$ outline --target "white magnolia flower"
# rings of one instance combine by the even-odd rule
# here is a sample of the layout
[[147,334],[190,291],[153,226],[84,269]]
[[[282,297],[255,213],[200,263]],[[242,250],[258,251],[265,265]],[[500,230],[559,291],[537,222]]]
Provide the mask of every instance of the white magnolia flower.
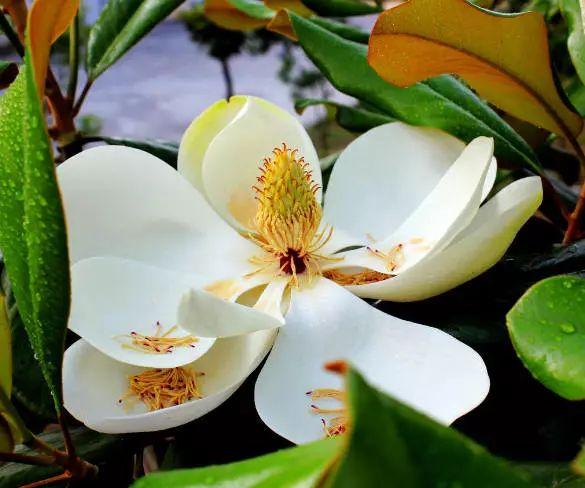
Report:
[[262,99],[241,96],[216,103],[192,123],[180,144],[178,172],[150,154],[129,147],[107,146],[87,150],[63,163],[58,171],[69,228],[73,291],[70,327],[83,338],[67,350],[64,363],[64,392],[66,408],[77,418],[95,430],[112,433],[161,430],[201,417],[227,399],[273,348],[256,384],[255,399],[260,417],[276,432],[297,444],[323,437],[322,415],[330,428],[341,422],[310,408],[309,389],[314,397],[338,395],[322,388],[341,388],[341,379],[322,370],[329,360],[345,359],[356,365],[372,384],[447,424],[477,406],[488,392],[489,379],[482,359],[470,348],[438,329],[408,322],[380,312],[358,297],[399,301],[418,300],[444,292],[482,273],[499,259],[541,201],[541,182],[536,176],[513,182],[481,207],[494,182],[496,166],[491,138],[479,137],[467,145],[441,131],[392,123],[373,129],[348,146],[334,166],[322,211],[322,179],[317,154],[305,130],[294,117]]

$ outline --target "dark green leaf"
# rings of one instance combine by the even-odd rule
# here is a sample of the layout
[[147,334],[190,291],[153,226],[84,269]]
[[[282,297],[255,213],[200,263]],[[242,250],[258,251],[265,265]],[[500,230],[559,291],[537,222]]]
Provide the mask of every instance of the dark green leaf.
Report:
[[311,18],[311,22],[345,39],[363,44],[368,44],[370,33],[363,30],[350,24],[346,24],[325,18],[314,17]]
[[16,63],[3,61],[0,60],[0,89],[4,89],[8,87],[15,79],[18,74],[18,67]]
[[373,14],[381,12],[381,8],[367,3],[361,0],[302,0],[304,4],[320,16],[344,17]]
[[540,486],[555,488],[585,488],[585,479],[573,473],[569,465],[556,463],[520,463],[515,465],[530,475],[533,480]]
[[0,294],[0,388],[4,391],[6,395],[10,396],[12,389],[12,343],[10,327],[10,323],[8,317],[6,301],[4,295]]
[[139,149],[146,151],[161,159],[171,166],[175,168],[177,167],[177,162],[179,145],[175,142],[149,139],[145,140],[140,140],[112,137],[100,137],[101,140],[111,145],[122,145]]
[[569,35],[567,39],[567,45],[571,59],[581,81],[585,83],[585,34],[583,25],[579,0],[561,0],[560,5],[563,16],[565,18],[569,31]]
[[109,0],[90,31],[87,46],[87,67],[89,79],[94,80],[121,57],[143,37],[178,7],[185,0]]
[[170,488],[221,487],[232,486],[240,488],[269,488],[273,487],[292,488],[304,486],[309,487],[314,485],[324,468],[332,461],[339,449],[339,439],[327,439],[306,445],[284,450],[257,458],[222,466],[212,466],[203,468],[165,472],[150,475],[137,481],[132,487],[137,488]]
[[[118,436],[101,434],[82,427],[79,427],[71,430],[72,439],[79,456],[89,462],[99,466],[106,461],[121,463],[119,458],[123,457],[128,448],[130,441]],[[38,481],[60,473],[62,469],[52,467],[34,466],[12,463],[0,465],[0,488],[13,488]],[[48,434],[40,434],[40,438],[47,443],[59,449],[63,449],[63,443],[60,431],[56,431]],[[33,455],[37,453],[24,446],[18,446],[16,452],[25,454]]]
[[353,423],[347,450],[339,462],[330,486],[337,488],[364,486],[385,486],[390,479],[393,486],[404,488],[417,487],[471,487],[526,488],[534,486],[523,473],[515,469],[502,460],[493,456],[481,447],[453,429],[439,424],[405,405],[370,387],[358,373],[350,371],[347,382],[349,395],[350,411]]
[[[585,445],[581,450],[577,457],[572,464],[573,470],[580,475],[580,476],[585,477]],[[585,487],[585,478],[582,478],[583,484]]]
[[549,278],[538,283],[528,290],[507,315],[507,324],[511,338],[517,353],[525,365],[535,377],[551,390],[565,398],[573,400],[585,399],[585,317],[585,279],[567,275]]
[[14,440],[10,426],[5,418],[1,412],[0,414],[0,452],[12,452],[15,444]]
[[56,410],[61,411],[61,367],[70,301],[69,261],[64,214],[56,178],[54,161],[44,119],[44,112],[38,97],[30,56],[26,56],[26,67],[0,100],[0,182],[0,247],[3,253],[7,272],[10,278],[17,304],[33,350],[53,397]]
[[302,114],[306,108],[313,106],[325,106],[331,112],[340,126],[352,132],[362,133],[372,128],[396,120],[389,116],[357,107],[352,107],[327,100],[313,99],[300,99],[295,102],[295,108],[298,113]]
[[441,76],[405,89],[395,87],[382,80],[368,64],[366,59],[367,47],[340,37],[293,13],[289,14],[300,44],[314,63],[336,88],[343,92],[371,105],[397,119],[413,125],[420,125],[440,128],[467,142],[480,135],[494,137],[496,147],[496,154],[503,158],[522,164],[536,171],[541,171],[533,151],[521,137],[489,107],[460,82],[449,76]]

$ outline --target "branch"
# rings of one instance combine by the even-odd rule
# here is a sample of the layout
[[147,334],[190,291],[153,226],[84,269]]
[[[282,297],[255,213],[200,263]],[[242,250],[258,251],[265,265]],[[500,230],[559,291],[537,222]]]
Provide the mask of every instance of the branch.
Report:
[[16,463],[32,465],[41,466],[49,466],[54,465],[55,461],[53,457],[41,455],[34,456],[18,453],[0,452],[0,462],[12,462]]

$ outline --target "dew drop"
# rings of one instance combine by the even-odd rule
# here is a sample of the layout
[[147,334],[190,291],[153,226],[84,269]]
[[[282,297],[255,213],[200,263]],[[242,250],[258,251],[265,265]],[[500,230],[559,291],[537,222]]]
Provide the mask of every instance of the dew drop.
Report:
[[561,331],[567,334],[573,334],[576,330],[574,326],[572,324],[568,323],[564,323],[560,325],[560,327]]

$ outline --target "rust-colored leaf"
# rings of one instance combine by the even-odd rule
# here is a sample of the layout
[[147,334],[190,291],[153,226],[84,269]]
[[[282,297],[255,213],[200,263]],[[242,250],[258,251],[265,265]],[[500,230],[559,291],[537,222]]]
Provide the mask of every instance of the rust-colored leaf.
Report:
[[51,45],[68,27],[76,14],[79,7],[79,0],[35,0],[28,14],[28,36],[29,50],[34,68],[36,84],[40,95],[44,89],[44,82],[47,70]]
[[481,9],[464,0],[410,0],[405,3],[389,10],[380,15],[373,30],[369,45],[368,61],[381,77],[393,84],[405,87],[425,79],[447,73],[455,74],[463,78],[483,97],[516,117],[558,134],[573,136],[579,135],[583,121],[567,104],[558,90],[550,64],[546,27],[542,16],[534,12],[515,15],[503,15]]
[[265,26],[271,17],[264,17],[264,15],[255,16],[247,14],[242,10],[233,5],[227,0],[205,0],[204,11],[208,19],[218,26],[229,30],[248,31],[257,29]]

